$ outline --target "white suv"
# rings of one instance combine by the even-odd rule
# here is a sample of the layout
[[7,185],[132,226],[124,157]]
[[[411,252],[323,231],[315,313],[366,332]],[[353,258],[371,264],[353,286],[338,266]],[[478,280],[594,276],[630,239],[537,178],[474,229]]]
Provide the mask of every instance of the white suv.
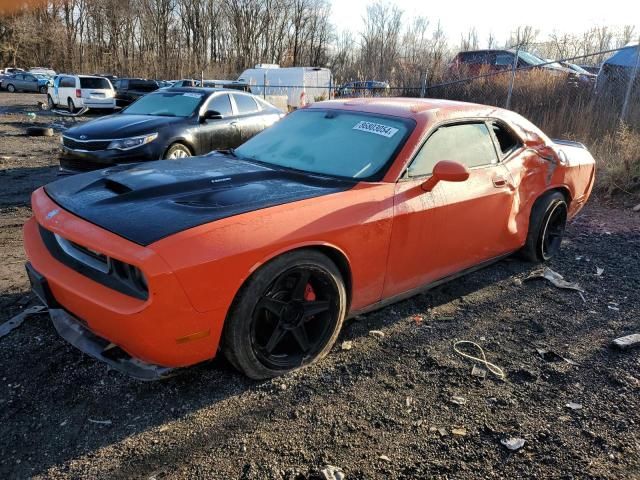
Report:
[[66,106],[70,112],[74,112],[78,109],[85,107],[96,109],[114,109],[116,105],[115,98],[115,92],[112,85],[108,79],[103,77],[79,75],[59,75],[54,78],[53,86],[48,87],[48,104],[50,109],[60,106]]

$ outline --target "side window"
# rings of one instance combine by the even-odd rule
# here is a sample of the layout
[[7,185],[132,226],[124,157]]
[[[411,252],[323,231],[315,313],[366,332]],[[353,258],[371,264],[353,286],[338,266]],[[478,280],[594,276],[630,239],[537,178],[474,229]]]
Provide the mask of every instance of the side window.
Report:
[[259,110],[258,106],[254,99],[247,95],[233,95],[236,105],[238,109],[238,114],[243,115],[241,114],[246,114],[255,112]]
[[15,79],[20,81],[24,79],[24,75],[18,74],[16,76],[15,74]]
[[507,127],[497,122],[492,122],[491,128],[498,142],[503,159],[523,145],[522,144],[521,140]]
[[510,53],[497,53],[495,59],[495,65],[500,66],[512,66],[514,61],[514,55]]
[[120,87],[121,81],[119,80],[114,80],[112,83],[114,89],[118,90]]
[[224,117],[228,117],[233,115],[230,99],[228,94],[220,94],[211,99],[207,107],[207,110],[213,110],[217,111]]
[[441,127],[432,134],[415,157],[409,169],[409,176],[413,177],[431,174],[435,165],[441,160],[450,160],[459,162],[470,168],[486,165],[494,164],[498,162],[493,142],[487,126],[483,123],[469,123]]
[[75,88],[75,78],[71,77],[63,77],[60,82],[60,87],[67,88]]

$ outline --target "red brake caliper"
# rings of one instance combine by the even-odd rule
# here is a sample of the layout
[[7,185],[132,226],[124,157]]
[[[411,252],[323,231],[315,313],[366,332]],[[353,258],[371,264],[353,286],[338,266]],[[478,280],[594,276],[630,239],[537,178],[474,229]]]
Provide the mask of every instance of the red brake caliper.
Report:
[[307,301],[315,301],[316,299],[316,295],[314,290],[310,283],[307,283],[306,288],[305,286],[304,299]]

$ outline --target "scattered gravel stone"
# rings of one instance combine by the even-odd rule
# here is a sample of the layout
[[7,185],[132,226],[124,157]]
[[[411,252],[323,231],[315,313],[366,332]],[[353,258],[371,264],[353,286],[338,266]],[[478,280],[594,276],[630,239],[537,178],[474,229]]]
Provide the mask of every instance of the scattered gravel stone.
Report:
[[508,449],[514,451],[518,450],[524,446],[525,442],[525,440],[521,438],[513,437],[511,438],[506,438],[501,440],[502,445],[503,445]]
[[385,334],[383,331],[379,330],[371,330],[370,332],[369,330],[369,335],[372,336],[379,338],[382,338],[386,335]]
[[341,345],[341,350],[347,351],[352,349],[353,347],[353,342],[351,341],[343,341]]

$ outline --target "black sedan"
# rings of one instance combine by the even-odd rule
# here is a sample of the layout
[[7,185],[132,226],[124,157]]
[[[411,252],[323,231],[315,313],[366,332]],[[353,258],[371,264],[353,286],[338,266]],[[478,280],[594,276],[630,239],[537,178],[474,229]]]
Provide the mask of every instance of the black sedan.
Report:
[[179,88],[157,91],[144,96],[121,112],[94,120],[65,131],[62,137],[62,151],[60,157],[60,173],[73,173],[98,169],[120,164],[151,160],[179,158],[205,154],[211,151],[235,148],[280,119],[284,115],[281,111],[259,98],[250,94],[233,90],[197,88]]

